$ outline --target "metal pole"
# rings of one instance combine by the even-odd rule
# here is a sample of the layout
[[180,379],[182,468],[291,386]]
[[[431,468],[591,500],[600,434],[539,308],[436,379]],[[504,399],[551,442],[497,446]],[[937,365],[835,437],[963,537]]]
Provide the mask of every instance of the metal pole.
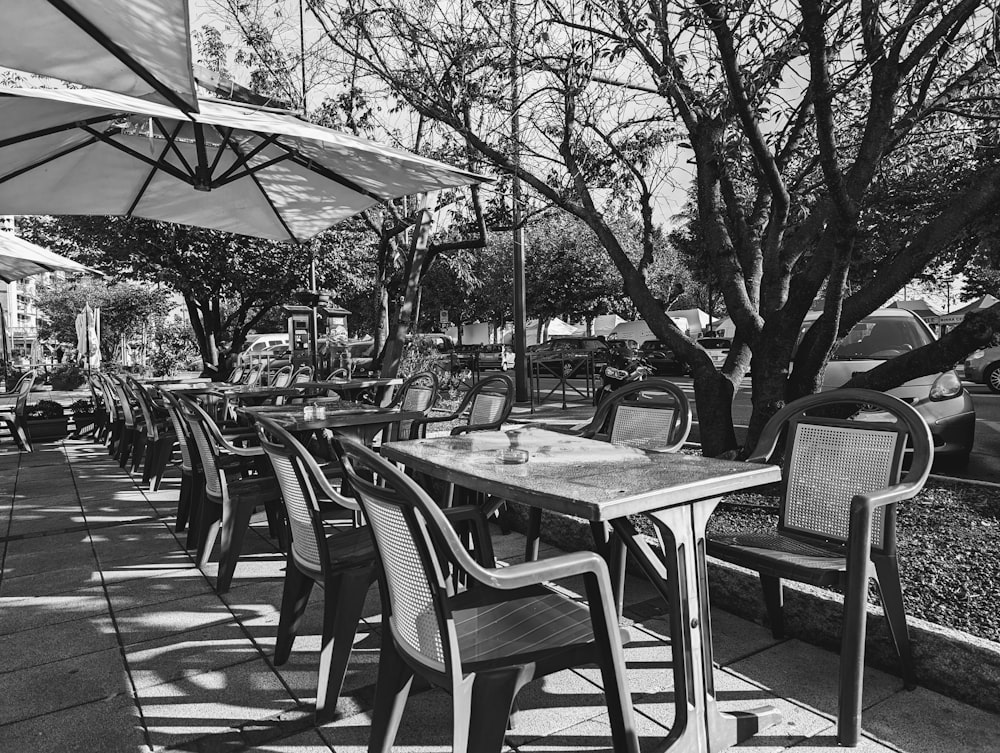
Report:
[[519,43],[517,0],[510,0],[511,30],[511,50],[510,61],[511,83],[511,138],[513,150],[512,161],[515,168],[512,181],[513,267],[514,299],[513,303],[514,321],[513,343],[515,355],[515,399],[519,402],[528,401],[530,391],[526,345],[526,304],[524,258],[524,242],[521,212],[520,145],[519,98],[520,94],[518,57]]
[[[314,378],[318,378],[318,372],[319,368],[318,361],[318,320],[317,301],[314,297],[310,303],[311,312],[310,323],[310,352]],[[316,262],[313,253],[312,247],[310,245],[309,286],[310,293],[315,296],[318,296]]]
[[9,371],[9,354],[7,336],[6,315],[1,301],[0,303],[0,339],[2,339],[3,369],[0,378],[4,383],[4,389],[7,389],[6,380]]
[[307,89],[305,63],[304,23],[303,0],[299,0],[300,40],[300,67],[302,95],[302,107],[303,117],[307,112]]

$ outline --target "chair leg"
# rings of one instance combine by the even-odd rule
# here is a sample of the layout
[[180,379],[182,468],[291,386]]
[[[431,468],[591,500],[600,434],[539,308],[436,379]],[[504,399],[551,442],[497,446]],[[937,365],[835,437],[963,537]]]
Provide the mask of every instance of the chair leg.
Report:
[[199,501],[198,521],[196,530],[197,544],[196,562],[199,567],[206,567],[215,545],[221,525],[222,515],[222,505],[209,499],[202,491]]
[[616,610],[616,614],[620,617],[623,613],[625,580],[627,561],[627,550],[620,536],[613,532],[610,537],[609,548],[609,571]]
[[454,718],[453,751],[465,750],[485,753],[500,752],[503,746],[512,705],[517,692],[531,679],[533,673],[524,665],[476,673],[454,690]]
[[783,592],[781,578],[759,574],[762,587],[764,600],[773,637],[777,639],[784,639],[783,614]]
[[118,444],[116,458],[119,462],[120,468],[125,468],[130,455],[135,433],[134,429],[124,426]]
[[901,663],[901,671],[905,687],[910,690],[916,687],[910,639],[909,637],[897,562],[894,557],[874,556],[874,560],[878,585],[891,637]]
[[149,458],[150,446],[147,435],[144,429],[137,431],[131,457],[131,471],[133,474],[138,472],[141,467],[145,468],[144,463],[148,463]]
[[175,523],[175,532],[183,532],[187,526],[191,511],[192,501],[192,473],[182,470],[181,483],[178,505]]
[[361,617],[367,593],[374,576],[374,567],[365,567],[347,571],[331,578],[324,588],[324,619],[316,704],[316,715],[317,723],[329,722],[336,714],[337,703],[344,683],[354,640]]
[[390,625],[383,619],[378,673],[368,746],[368,753],[391,753],[401,718],[415,675],[400,656],[393,642]]
[[254,505],[235,499],[231,499],[231,509],[228,515],[223,511],[221,531],[221,547],[216,592],[220,594],[228,592],[242,548],[243,543],[254,509]]
[[541,521],[542,512],[540,508],[534,507],[530,507],[528,511],[528,517],[526,534],[525,555],[525,561],[536,561],[538,556]]
[[171,437],[162,437],[158,440],[155,452],[154,451],[152,459],[152,468],[147,468],[144,472],[144,476],[148,475],[149,491],[158,491],[160,485],[165,471],[173,453],[173,442]]
[[14,422],[9,424],[10,431],[17,445],[24,451],[33,453],[33,449],[30,437],[23,422],[15,417]]
[[204,476],[200,471],[193,471],[191,483],[191,506],[188,521],[188,532],[185,544],[186,549],[197,548],[201,539],[202,509],[208,502],[206,498]]
[[287,559],[278,629],[274,655],[274,664],[280,666],[287,662],[311,593],[314,582],[312,578],[302,573],[294,564],[290,555]]

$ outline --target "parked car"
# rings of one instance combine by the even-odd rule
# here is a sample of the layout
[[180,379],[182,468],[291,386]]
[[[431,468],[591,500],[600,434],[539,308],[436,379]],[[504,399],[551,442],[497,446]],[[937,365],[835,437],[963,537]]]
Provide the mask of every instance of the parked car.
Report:
[[967,380],[986,385],[993,393],[1000,393],[1000,345],[977,350],[969,356],[964,365],[964,375]]
[[558,356],[566,354],[593,355],[597,364],[602,365],[607,363],[609,352],[609,346],[604,339],[597,337],[575,336],[557,336],[537,346],[533,351],[537,355],[549,354]]
[[[931,343],[935,337],[924,321],[910,311],[899,309],[881,309],[862,319],[836,347],[825,371],[822,386],[823,390],[838,388],[851,379],[854,374],[867,371],[894,357]],[[973,448],[975,429],[975,410],[971,398],[954,369],[912,380],[888,392],[913,406],[928,423],[934,441],[935,457],[956,468],[965,467]],[[811,312],[803,326],[803,333],[818,316],[820,312]],[[863,416],[864,420],[880,420],[881,412]]]
[[243,351],[240,352],[237,357],[237,363],[244,365],[248,364],[264,351],[275,346],[283,345],[287,347],[289,342],[289,335],[286,333],[265,333],[253,335],[248,337]]
[[478,348],[479,358],[479,364],[481,369],[499,369],[505,371],[513,368],[515,363],[515,354],[508,344],[483,344]]
[[638,354],[653,370],[653,376],[682,376],[688,372],[687,366],[665,342],[657,340],[645,340],[638,349]]
[[714,366],[718,369],[722,368],[727,358],[732,344],[730,338],[712,337],[710,338],[701,338],[697,342],[708,354],[712,360]]

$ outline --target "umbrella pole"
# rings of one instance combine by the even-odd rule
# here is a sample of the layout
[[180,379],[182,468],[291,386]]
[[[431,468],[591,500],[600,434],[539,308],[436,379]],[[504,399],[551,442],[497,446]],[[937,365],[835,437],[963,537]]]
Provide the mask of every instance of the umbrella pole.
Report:
[[9,354],[7,338],[6,315],[4,311],[2,302],[0,302],[0,340],[2,340],[2,347],[3,365],[2,374],[0,374],[4,382],[4,388],[6,391],[6,379],[9,372]]
[[309,284],[310,293],[313,297],[310,302],[311,313],[310,322],[310,349],[311,361],[314,375],[318,375],[319,371],[318,362],[318,321],[317,300],[318,296],[316,263],[312,247],[310,247]]

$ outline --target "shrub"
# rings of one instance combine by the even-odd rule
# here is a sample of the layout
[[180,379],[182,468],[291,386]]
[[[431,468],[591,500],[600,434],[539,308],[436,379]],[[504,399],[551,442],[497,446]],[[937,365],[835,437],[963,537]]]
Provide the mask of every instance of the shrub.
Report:
[[77,389],[86,382],[86,376],[84,371],[78,366],[74,364],[66,364],[61,366],[56,370],[52,372],[49,378],[49,382],[54,390],[61,391],[69,391]]
[[148,356],[147,363],[151,370],[153,377],[168,377],[173,375],[179,367],[181,359],[176,352],[162,348],[154,351]]
[[64,410],[63,406],[56,402],[51,400],[42,400],[37,403],[28,406],[26,410],[26,416],[29,418],[39,418],[43,419],[52,418],[61,418],[64,414]]
[[73,402],[69,407],[70,412],[74,414],[92,414],[95,410],[94,405],[90,399],[80,399]]

